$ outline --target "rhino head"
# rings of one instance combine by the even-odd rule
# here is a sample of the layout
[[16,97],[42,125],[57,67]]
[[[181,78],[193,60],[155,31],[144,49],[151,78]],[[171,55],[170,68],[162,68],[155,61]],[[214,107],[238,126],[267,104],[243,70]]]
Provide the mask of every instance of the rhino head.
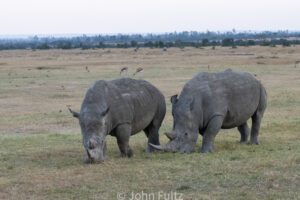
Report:
[[173,129],[171,133],[164,133],[170,140],[167,144],[163,145],[157,145],[149,144],[153,147],[159,150],[184,153],[189,153],[193,152],[198,138],[198,128],[196,120],[193,116],[194,102],[193,98],[182,99],[178,102],[177,94],[171,97],[172,108],[173,122]]
[[109,106],[103,106],[99,107],[99,106],[95,104],[93,105],[89,105],[85,106],[81,109],[80,114],[74,111],[69,108],[70,112],[72,113],[74,117],[78,119],[80,125],[83,138],[83,144],[85,151],[85,163],[99,163],[105,160],[106,156],[106,142],[105,138],[108,133],[108,116]]

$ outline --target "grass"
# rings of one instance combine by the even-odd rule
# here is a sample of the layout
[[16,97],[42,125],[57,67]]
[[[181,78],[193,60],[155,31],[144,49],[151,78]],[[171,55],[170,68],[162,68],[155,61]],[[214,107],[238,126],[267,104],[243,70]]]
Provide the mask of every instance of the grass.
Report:
[[[88,50],[0,51],[0,63],[4,63],[0,68],[0,199],[117,199],[117,193],[123,193],[129,197],[132,192],[139,193],[177,192],[183,194],[184,199],[300,199],[300,173],[300,116],[300,67],[295,67],[295,62],[300,58],[300,46],[284,48],[253,47],[233,49],[219,47],[213,50],[211,48],[195,49],[191,48],[162,50],[158,49],[140,49],[136,52],[132,49]],[[172,128],[171,106],[169,102],[170,96],[180,91],[185,82],[198,72],[208,70],[208,64],[210,71],[218,71],[231,68],[255,73],[267,88],[268,96],[268,106],[262,125],[259,146],[243,145],[238,143],[239,135],[236,129],[222,131],[217,135],[215,143],[215,152],[211,154],[200,154],[196,152],[188,155],[183,154],[163,153],[148,154],[144,152],[147,140],[143,132],[131,137],[130,144],[134,152],[134,157],[130,159],[120,157],[115,138],[108,136],[108,161],[99,165],[87,165],[82,162],[83,151],[79,125],[66,110],[66,105],[71,105],[72,109],[79,110],[86,89],[94,80],[117,78],[121,68],[127,66],[131,75],[141,65],[145,71],[136,77],[146,79],[158,87],[165,94],[168,112],[160,132],[168,131]],[[166,137],[161,134],[161,143],[167,142]],[[256,63],[258,58],[263,59],[264,65]],[[201,138],[198,139],[197,150],[201,147]],[[90,73],[84,69],[88,66]]]

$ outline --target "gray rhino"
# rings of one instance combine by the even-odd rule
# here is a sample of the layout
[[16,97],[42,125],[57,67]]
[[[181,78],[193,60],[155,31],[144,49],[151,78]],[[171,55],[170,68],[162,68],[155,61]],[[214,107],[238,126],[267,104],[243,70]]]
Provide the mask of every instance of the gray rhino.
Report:
[[226,129],[237,127],[241,136],[240,142],[245,143],[248,141],[249,129],[246,121],[251,117],[252,121],[250,144],[258,144],[258,136],[261,122],[267,103],[267,98],[266,91],[262,84],[250,73],[233,71],[229,69],[223,72],[215,73],[200,73],[186,83],[179,97],[175,95],[171,97],[172,107],[172,113],[174,120],[173,131],[165,135],[170,139],[169,143],[162,145],[150,145],[157,149],[175,152],[189,153],[193,151],[196,144],[199,132],[203,137],[201,152],[204,153],[213,151],[213,145],[215,137],[221,128]]
[[[108,81],[100,80],[95,82],[87,91],[79,113],[69,109],[73,116],[79,119],[81,130],[83,137],[83,144],[86,154],[86,162],[90,163],[103,161],[106,156],[106,144],[105,139],[108,134],[115,136],[122,156],[132,157],[132,151],[129,145],[129,137],[143,130],[148,138],[148,143],[159,145],[159,137],[158,132],[165,115],[166,111],[165,99],[162,93],[158,89],[148,82],[143,80],[136,80],[128,78],[119,79]],[[154,149],[148,144],[147,151],[151,153]]]

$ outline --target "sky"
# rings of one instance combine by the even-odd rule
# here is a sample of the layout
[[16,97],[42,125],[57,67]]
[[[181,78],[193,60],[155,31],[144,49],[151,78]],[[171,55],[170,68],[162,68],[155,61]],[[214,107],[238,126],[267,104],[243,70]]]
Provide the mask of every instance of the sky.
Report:
[[126,33],[159,33],[179,31],[226,31],[234,29],[241,31],[251,30],[255,31],[270,30],[300,30],[300,0],[209,0],[101,0],[0,0],[0,35],[21,35],[44,34],[103,34]]

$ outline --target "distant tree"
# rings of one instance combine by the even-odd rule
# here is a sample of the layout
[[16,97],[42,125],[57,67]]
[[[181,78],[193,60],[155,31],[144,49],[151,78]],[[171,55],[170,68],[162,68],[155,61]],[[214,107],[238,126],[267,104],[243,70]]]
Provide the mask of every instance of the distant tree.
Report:
[[234,46],[235,44],[234,43],[234,39],[232,38],[226,38],[222,40],[222,46]]
[[177,39],[174,44],[174,46],[181,48],[182,48],[183,45],[181,40]]
[[165,45],[166,47],[171,48],[169,47],[174,47],[174,43],[172,42],[166,42]]
[[43,49],[54,48],[64,49],[79,48],[83,49],[98,48],[103,48],[107,47],[114,48],[122,48],[143,46],[152,48],[155,47],[159,48],[168,47],[177,47],[181,48],[189,46],[191,47],[208,46],[226,46],[230,47],[234,46],[250,46],[255,45],[270,46],[283,45],[281,46],[300,45],[300,32],[281,31],[273,32],[269,31],[257,32],[240,32],[233,30],[232,31],[222,32],[215,32],[211,31],[203,32],[192,31],[176,32],[160,34],[127,34],[105,35],[98,35],[92,36],[84,35],[72,37],[40,37],[36,36],[20,39],[16,39],[0,38],[0,49]]
[[220,44],[220,42],[216,41],[212,41],[211,40],[210,45],[215,46],[221,45]]
[[206,39],[202,39],[202,46],[208,46],[209,44],[209,40],[205,38]]
[[137,47],[138,43],[135,41],[133,40],[130,42],[131,46],[132,47]]
[[163,48],[164,46],[164,42],[162,41],[156,41],[154,45],[156,48]]
[[280,39],[280,44],[285,47],[291,46],[290,42],[286,39]]
[[247,44],[245,45],[250,46],[254,46],[256,44],[254,40],[247,40]]
[[50,49],[50,47],[47,43],[43,43],[38,45],[37,44],[36,49],[47,50],[45,49]]
[[56,42],[56,48],[61,49],[71,49],[72,47],[72,42],[68,40],[60,40]]
[[164,46],[164,42],[163,41],[159,41],[158,43],[158,47],[161,48],[165,47]]
[[106,46],[103,42],[99,42],[97,46],[99,48],[105,48]]
[[117,46],[117,48],[128,48],[129,46],[129,44],[127,43],[118,43]]
[[260,45],[263,46],[270,46],[271,44],[271,42],[267,40],[263,40]]
[[145,42],[144,45],[146,47],[150,47],[150,48],[154,47],[154,45],[152,41],[147,41],[149,42]]

